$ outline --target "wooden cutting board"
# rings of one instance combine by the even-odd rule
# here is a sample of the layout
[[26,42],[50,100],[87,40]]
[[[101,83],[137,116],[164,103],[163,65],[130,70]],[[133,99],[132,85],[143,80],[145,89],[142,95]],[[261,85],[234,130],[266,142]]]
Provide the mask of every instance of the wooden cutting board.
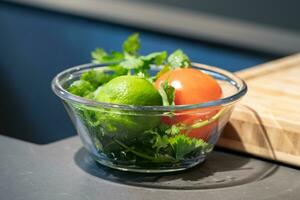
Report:
[[230,122],[225,128],[223,134],[218,143],[218,146],[225,147],[230,149],[248,153],[257,156],[278,161],[296,166],[300,166],[300,54],[296,54],[282,59],[237,72],[236,74],[245,80],[248,86],[248,92],[244,98],[239,102],[232,114]]

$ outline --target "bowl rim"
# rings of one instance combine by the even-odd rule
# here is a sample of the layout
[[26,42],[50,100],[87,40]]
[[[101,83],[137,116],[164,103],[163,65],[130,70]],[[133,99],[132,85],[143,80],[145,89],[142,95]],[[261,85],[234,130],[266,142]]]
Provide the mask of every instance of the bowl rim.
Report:
[[163,106],[141,106],[127,105],[108,103],[104,102],[100,102],[93,100],[84,98],[73,94],[69,92],[60,84],[60,80],[65,77],[67,76],[67,80],[74,78],[73,74],[76,72],[87,70],[94,68],[106,67],[111,63],[100,63],[102,64],[89,63],[76,66],[64,70],[56,75],[53,79],[51,83],[51,87],[54,93],[63,100],[72,102],[78,104],[82,104],[86,106],[92,107],[116,109],[124,110],[145,111],[176,111],[191,110],[201,108],[206,108],[219,106],[223,106],[231,104],[239,100],[246,94],[247,90],[247,85],[244,80],[243,80],[234,74],[226,70],[219,68],[198,63],[193,62],[192,67],[204,71],[218,74],[229,79],[230,84],[237,88],[237,92],[231,95],[217,100],[211,101],[195,104],[179,105]]

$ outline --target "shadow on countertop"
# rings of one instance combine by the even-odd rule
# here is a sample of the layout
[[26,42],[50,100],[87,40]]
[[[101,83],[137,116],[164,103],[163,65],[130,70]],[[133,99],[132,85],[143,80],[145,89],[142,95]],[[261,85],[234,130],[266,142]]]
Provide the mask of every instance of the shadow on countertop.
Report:
[[74,160],[77,166],[87,173],[93,176],[110,181],[122,184],[144,187],[166,189],[181,189],[185,190],[200,189],[212,189],[236,186],[261,180],[273,174],[277,170],[278,165],[271,163],[265,162],[248,157],[244,157],[232,154],[215,151],[210,154],[205,162],[197,166],[182,172],[159,174],[146,174],[120,171],[108,168],[97,163],[92,159],[84,148],[80,148],[74,156]]

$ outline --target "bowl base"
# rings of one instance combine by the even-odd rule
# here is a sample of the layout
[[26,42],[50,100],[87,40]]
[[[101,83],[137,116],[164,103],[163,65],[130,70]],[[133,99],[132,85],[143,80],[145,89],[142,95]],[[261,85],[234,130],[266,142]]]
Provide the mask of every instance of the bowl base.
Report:
[[142,168],[137,166],[135,167],[131,166],[127,166],[115,164],[109,161],[98,158],[96,156],[92,156],[95,161],[100,164],[106,167],[122,171],[130,172],[143,173],[160,173],[177,172],[186,170],[195,166],[205,161],[205,156],[197,158],[194,162],[188,164],[184,164],[181,166],[174,167],[170,168],[165,167],[165,168]]

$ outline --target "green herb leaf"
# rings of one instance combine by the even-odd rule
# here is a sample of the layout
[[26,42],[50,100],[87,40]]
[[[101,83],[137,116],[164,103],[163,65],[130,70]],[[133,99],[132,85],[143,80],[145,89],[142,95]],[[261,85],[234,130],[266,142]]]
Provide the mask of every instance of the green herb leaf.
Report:
[[111,54],[108,55],[103,58],[103,61],[106,62],[119,62],[124,59],[124,54],[120,52],[114,51],[112,51]]
[[[167,52],[165,51],[161,51],[163,52],[154,52],[149,54],[145,56],[140,56],[140,57],[144,62],[148,64],[148,65],[153,64],[158,66],[164,63],[164,62],[167,57]],[[150,69],[150,66],[149,67]]]
[[180,127],[182,126],[179,126],[175,124],[171,126],[171,127],[164,131],[169,135],[173,136],[177,135],[181,132],[181,128]]
[[93,59],[93,62],[97,63],[101,63],[105,60],[104,59],[107,55],[106,51],[104,49],[100,48],[96,48],[92,53],[91,51],[91,55]]
[[168,58],[167,60],[169,65],[170,65],[170,67],[174,69],[177,68],[186,68],[191,66],[191,64],[190,60],[186,54],[184,54],[182,50],[178,49],[179,50],[174,51]]
[[89,82],[94,88],[94,89],[98,88],[101,85],[106,83],[111,80],[114,76],[109,74],[104,73],[103,71],[90,70],[85,72],[81,75],[80,79]]
[[87,95],[88,95],[93,92],[95,88],[90,84],[90,82],[83,80],[76,80],[78,81],[74,81],[67,90],[69,90],[67,91],[73,94],[76,95],[83,97]]
[[127,39],[123,44],[123,51],[128,54],[133,55],[137,55],[141,45],[140,46],[139,34],[137,33],[133,33],[135,34],[130,35]]
[[124,54],[116,51],[111,52],[111,54],[109,54],[104,50],[100,48],[96,48],[91,54],[91,55],[93,59],[93,63],[107,63],[118,62],[124,59]]
[[177,160],[181,160],[182,159],[187,155],[192,152],[196,150],[199,151],[199,148],[204,149],[208,147],[209,145],[209,144],[200,139],[192,138],[189,137],[183,134],[178,134],[178,135],[174,137],[169,139],[169,141],[171,145],[175,151],[175,157]]
[[154,140],[153,139],[153,143],[154,143],[152,147],[155,148],[157,153],[158,153],[161,148],[165,148],[167,147],[169,143],[168,138],[166,135],[162,136],[161,136],[158,134],[156,134],[156,136]]
[[146,76],[143,72],[138,72],[137,75],[138,77],[143,78],[144,78],[145,80]]
[[113,71],[114,71],[113,77],[115,77],[125,75],[128,73],[128,69],[126,69],[118,63],[117,64],[113,64],[109,65],[109,68]]
[[160,95],[162,96],[163,104],[165,106],[175,105],[174,101],[175,95],[175,88],[170,85],[169,85],[168,81],[165,81],[161,83],[159,90]]
[[143,158],[147,160],[151,160],[151,162],[157,163],[170,162],[174,162],[175,160],[174,158],[169,155],[160,154],[158,153],[154,154],[154,156],[152,155],[145,154],[143,150],[140,150],[132,148],[126,145],[122,142],[118,140],[115,140],[116,144],[117,143],[129,152],[131,152],[137,156],[141,158]]
[[129,70],[134,69],[139,69],[143,67],[144,63],[142,59],[138,58],[130,57],[132,58],[123,61],[118,65],[124,68]]
[[158,163],[167,163],[165,162],[169,163],[176,162],[176,160],[171,156],[167,154],[155,154],[155,160],[154,158],[153,162]]

